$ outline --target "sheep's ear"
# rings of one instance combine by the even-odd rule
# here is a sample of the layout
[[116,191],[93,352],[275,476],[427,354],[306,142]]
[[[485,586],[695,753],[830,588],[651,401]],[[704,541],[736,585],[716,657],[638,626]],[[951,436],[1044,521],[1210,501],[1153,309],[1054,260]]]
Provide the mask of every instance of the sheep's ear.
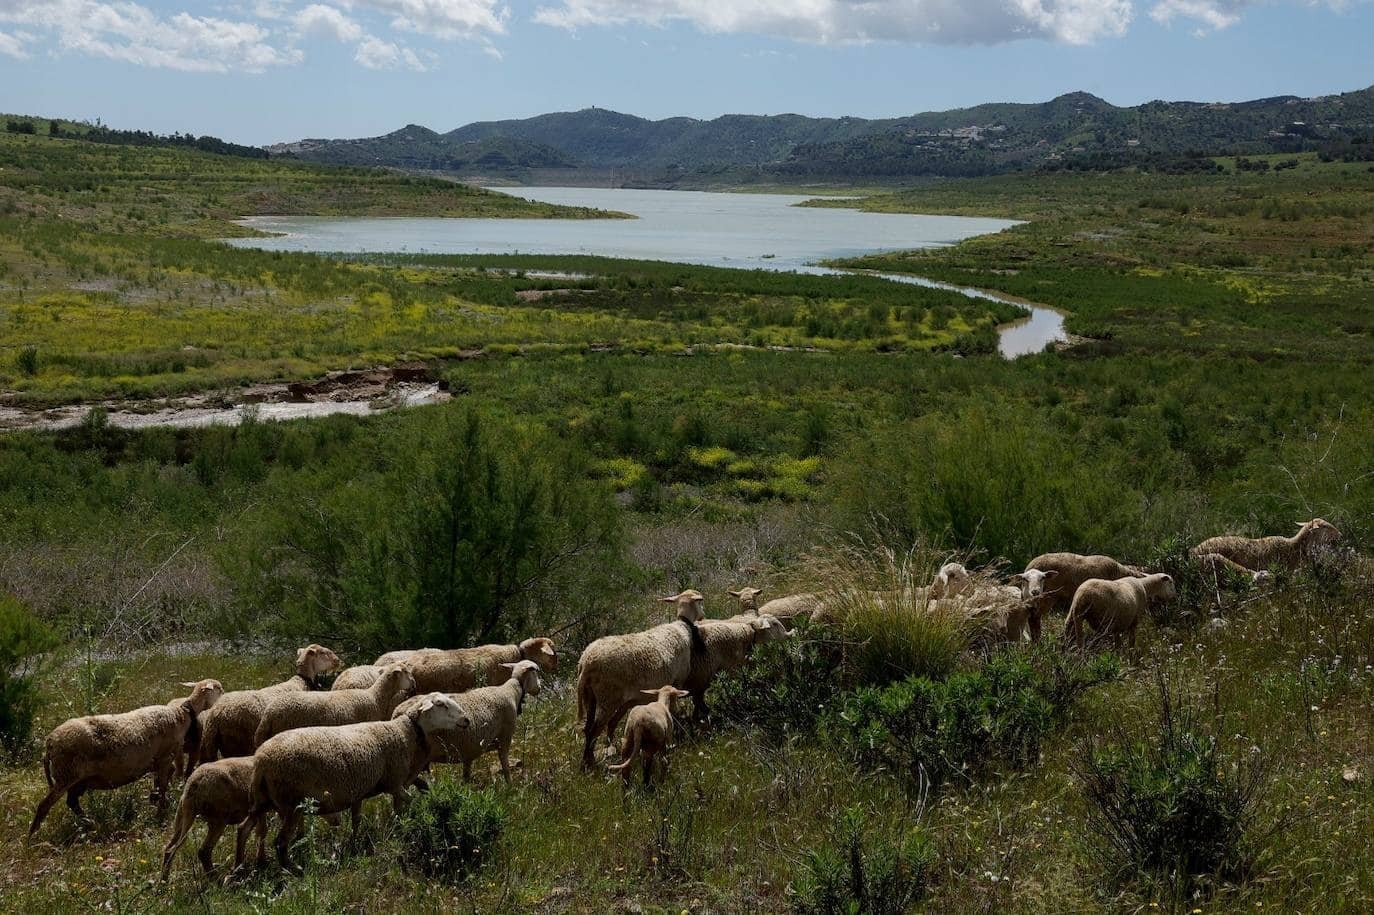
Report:
[[676,698],[686,698],[692,694],[688,691],[680,689],[675,689],[673,696]]
[[1043,576],[1046,580],[1057,577],[1061,573],[1057,570],[1052,570],[1044,571]]
[[742,593],[741,591],[731,590],[727,590],[727,593],[732,597],[738,598],[741,597]]
[[199,686],[199,682],[182,682],[178,685],[188,688],[195,688]]
[[307,648],[302,648],[297,651],[296,662],[298,665],[302,663],[309,653],[311,651]]
[[641,689],[640,692],[645,695],[651,696],[655,696],[655,697],[659,695],[659,690],[655,690]]
[[501,666],[513,671],[516,667],[518,663],[502,662]]
[[675,603],[678,601],[678,597],[674,596],[667,597],[663,597],[659,599],[662,602]]

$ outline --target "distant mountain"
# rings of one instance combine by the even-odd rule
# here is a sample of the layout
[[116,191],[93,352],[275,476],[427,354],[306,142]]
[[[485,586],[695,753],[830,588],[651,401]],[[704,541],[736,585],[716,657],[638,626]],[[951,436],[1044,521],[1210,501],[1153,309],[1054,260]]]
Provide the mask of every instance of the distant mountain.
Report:
[[357,140],[307,140],[268,148],[270,152],[337,164],[376,165],[489,176],[563,170],[628,183],[688,183],[722,179],[836,179],[979,175],[1031,167],[1101,167],[1186,156],[1288,152],[1369,138],[1374,142],[1374,88],[1314,98],[1287,96],[1237,103],[1153,102],[1121,108],[1081,91],[1036,104],[997,103],[891,119],[813,118],[792,114],[768,116],[728,115],[709,120],[680,117],[655,121],[599,108],[547,114],[525,119],[472,123],[443,134],[414,125],[381,137]]

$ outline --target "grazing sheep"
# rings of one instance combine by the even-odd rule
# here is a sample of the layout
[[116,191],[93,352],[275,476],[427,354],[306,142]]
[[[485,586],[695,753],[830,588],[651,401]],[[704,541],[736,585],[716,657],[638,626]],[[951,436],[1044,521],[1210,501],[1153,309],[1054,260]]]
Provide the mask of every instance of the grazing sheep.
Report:
[[[431,734],[432,762],[462,762],[464,781],[470,781],[472,764],[482,755],[494,749],[497,753],[505,781],[510,782],[509,750],[515,731],[518,715],[522,712],[525,698],[540,693],[539,665],[530,659],[502,665],[509,677],[502,685],[482,687],[449,698],[457,700],[470,719],[470,726],[453,731],[438,731]],[[411,699],[397,707],[393,717],[409,714],[422,700]]]
[[[197,817],[207,820],[207,834],[197,854],[206,875],[214,872],[213,851],[221,835],[229,825],[241,824],[236,835],[234,866],[236,870],[242,866],[246,842],[252,826],[249,816],[252,806],[252,776],[254,765],[254,757],[233,757],[202,765],[187,779],[169,838],[163,850],[161,879],[167,880],[175,853],[186,838]],[[260,843],[258,853],[259,861],[264,857],[264,846]]]
[[434,653],[426,652],[410,659],[406,665],[415,678],[418,692],[425,693],[436,691],[452,693],[461,693],[478,686],[497,686],[508,680],[509,670],[505,665],[518,663],[525,660],[533,661],[541,670],[551,673],[557,670],[557,655],[552,641],[547,638],[529,638],[517,645],[487,645],[473,648],[448,650]]
[[942,565],[928,589],[928,597],[932,600],[948,599],[971,593],[975,587],[975,582],[965,567],[961,563],[952,562]]
[[218,680],[209,679],[181,685],[193,688],[190,696],[177,705],[152,705],[121,714],[88,716],[70,719],[58,726],[45,738],[42,766],[50,790],[38,806],[28,834],[35,834],[58,797],[65,792],[69,808],[79,819],[86,819],[78,801],[87,790],[117,788],[131,783],[152,772],[155,781],[150,796],[162,809],[166,800],[166,791],[188,732],[198,727],[198,716],[214,705],[224,693]]
[[221,757],[252,756],[255,746],[254,737],[268,699],[273,695],[285,692],[302,692],[322,689],[321,676],[338,668],[342,662],[332,650],[316,644],[312,644],[297,651],[295,676],[283,682],[259,689],[229,692],[203,717],[200,740],[187,764],[191,771],[202,761],[209,762]]
[[1198,562],[1203,572],[1215,578],[1229,574],[1239,575],[1249,579],[1253,585],[1272,579],[1272,573],[1267,570],[1253,570],[1241,565],[1218,553],[1194,553],[1194,557]]
[[1041,595],[1029,605],[1030,611],[1028,622],[1032,640],[1039,640],[1041,633],[1041,619],[1048,614],[1066,611],[1071,605],[1074,594],[1083,583],[1089,579],[1112,580],[1143,576],[1144,572],[1104,555],[1085,555],[1063,552],[1044,554],[1033,559],[1026,565],[1026,572],[1039,571],[1045,573],[1044,586]]
[[[710,716],[705,697],[707,691],[719,674],[740,668],[747,662],[755,646],[762,642],[774,641],[788,637],[788,631],[779,619],[763,613],[759,616],[742,615],[724,620],[705,620],[698,625],[707,650],[695,658],[683,687],[694,700],[694,714],[698,719]],[[613,719],[608,725],[608,733],[614,733],[617,720]]]
[[431,735],[467,727],[470,719],[456,701],[440,693],[432,693],[403,717],[338,726],[298,728],[271,737],[256,751],[252,783],[253,808],[250,814],[262,840],[266,814],[274,810],[283,821],[275,843],[277,858],[285,869],[292,870],[288,852],[303,819],[302,803],[314,800],[319,815],[327,816],[350,810],[353,833],[358,835],[363,800],[383,793],[391,795],[395,812],[400,815],[408,801],[406,790],[429,762],[433,749]]
[[741,613],[748,613],[757,614],[759,611],[758,596],[763,592],[763,588],[745,587],[737,591],[731,590],[726,592],[738,601]]
[[1269,536],[1254,539],[1236,536],[1211,537],[1192,549],[1192,554],[1199,558],[1209,555],[1220,556],[1250,572],[1263,571],[1275,568],[1292,570],[1309,560],[1326,547],[1340,538],[1340,532],[1330,523],[1318,517],[1304,523],[1299,523],[1299,531],[1293,537]]
[[974,591],[973,602],[984,612],[985,622],[983,632],[994,636],[1000,641],[1021,642],[1026,635],[1031,617],[1033,604],[1043,596],[1048,581],[1055,577],[1055,572],[1048,573],[1035,569],[1030,569],[1012,576],[1005,585],[997,585],[989,589],[978,589]]
[[441,653],[444,649],[430,648],[399,650],[388,652],[377,658],[373,665],[380,667],[396,664],[405,663],[421,656]]
[[307,727],[336,726],[389,719],[397,705],[414,693],[415,679],[402,665],[392,665],[384,669],[373,686],[363,689],[302,693],[280,693],[269,698],[254,736],[255,746],[259,747],[273,736],[289,730]]
[[665,683],[684,684],[691,671],[694,656],[704,653],[705,646],[697,624],[704,618],[704,598],[698,591],[686,590],[678,595],[661,599],[676,605],[677,620],[641,632],[603,637],[593,642],[583,651],[578,664],[576,687],[578,720],[583,722],[584,737],[583,770],[590,771],[595,765],[593,750],[597,736],[604,731],[611,737],[606,725],[624,714],[624,710],[640,701],[642,689],[657,688]]
[[[333,692],[348,689],[363,689],[371,686],[375,683],[386,664],[380,665],[359,665],[347,668],[336,677],[330,688]],[[403,662],[389,662],[398,664]]]
[[1135,646],[1136,631],[1140,621],[1146,614],[1151,602],[1172,600],[1177,593],[1173,577],[1162,572],[1138,578],[1130,577],[1113,580],[1089,579],[1076,590],[1065,625],[1066,638],[1071,637],[1081,650],[1085,645],[1084,622],[1088,623],[1098,634],[1111,634],[1117,647],[1121,645],[1122,635],[1126,636],[1130,648]]
[[797,618],[804,617],[814,619],[822,615],[826,607],[826,600],[818,593],[802,593],[773,599],[766,602],[754,611],[759,615],[770,615],[780,620],[788,630],[794,628]]
[[656,690],[642,690],[646,696],[652,697],[655,701],[634,707],[627,716],[626,735],[621,762],[608,767],[610,771],[620,774],[627,788],[630,780],[630,768],[637,754],[643,761],[643,779],[646,786],[650,785],[653,763],[662,755],[666,767],[666,755],[673,747],[673,714],[675,700],[688,697],[689,693],[669,684]]

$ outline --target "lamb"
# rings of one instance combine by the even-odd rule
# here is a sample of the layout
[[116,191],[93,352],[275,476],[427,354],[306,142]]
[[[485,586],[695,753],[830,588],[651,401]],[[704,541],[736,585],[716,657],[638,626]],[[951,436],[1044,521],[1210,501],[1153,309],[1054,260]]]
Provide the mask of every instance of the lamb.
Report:
[[406,664],[416,680],[417,692],[426,693],[434,691],[458,693],[480,686],[498,686],[509,678],[509,670],[505,665],[518,663],[525,660],[533,661],[541,670],[551,673],[557,670],[557,655],[552,641],[547,638],[529,638],[516,645],[490,645],[431,653],[426,652],[411,658]]
[[640,702],[642,689],[657,688],[665,684],[682,685],[690,674],[694,656],[706,651],[697,625],[704,617],[704,597],[696,590],[686,590],[675,596],[661,599],[676,605],[677,620],[641,632],[603,637],[589,644],[580,657],[576,680],[577,714],[584,731],[583,770],[590,771],[595,765],[593,750],[597,736],[604,731],[611,737],[606,725],[621,716],[627,708]]
[[974,579],[962,564],[954,562],[942,564],[928,590],[927,597],[932,600],[948,599],[971,593],[975,587]]
[[42,766],[50,790],[39,804],[28,834],[35,834],[58,797],[65,792],[68,805],[75,817],[86,819],[78,801],[88,789],[114,789],[135,782],[151,772],[155,778],[150,797],[161,808],[165,806],[166,791],[188,732],[198,727],[198,716],[216,703],[223,694],[223,686],[215,679],[180,684],[191,688],[191,696],[177,705],[152,705],[121,714],[88,716],[70,719],[56,727],[45,739]]
[[187,764],[191,771],[202,761],[208,762],[220,757],[248,756],[253,754],[255,734],[268,699],[275,694],[323,689],[320,676],[338,668],[342,662],[332,650],[316,644],[312,644],[297,651],[295,676],[283,682],[259,689],[229,692],[203,717],[201,739]]
[[[523,710],[525,697],[540,694],[539,665],[533,660],[523,660],[502,665],[508,674],[508,681],[498,686],[481,687],[451,698],[458,702],[469,717],[471,726],[454,731],[438,731],[431,735],[433,749],[430,762],[462,762],[464,781],[470,781],[472,763],[485,753],[496,749],[505,781],[510,782],[509,750],[514,735],[518,716]],[[396,708],[393,718],[409,714],[423,700],[411,699]]]
[[456,701],[436,691],[402,717],[339,726],[299,728],[273,736],[257,749],[252,780],[252,818],[261,838],[267,813],[275,811],[283,821],[275,842],[276,855],[284,868],[292,870],[288,852],[303,818],[302,804],[309,799],[317,803],[317,813],[327,816],[350,810],[354,837],[359,832],[362,801],[378,794],[390,794],[395,812],[400,815],[408,801],[406,790],[428,763],[433,752],[432,735],[469,727],[470,719]]
[[254,736],[255,747],[259,747],[272,737],[285,731],[305,727],[338,726],[390,718],[396,706],[415,692],[415,679],[407,669],[399,664],[386,667],[373,685],[365,689],[303,693],[280,693],[269,698]]
[[1027,564],[1026,571],[1043,571],[1045,586],[1041,595],[1029,605],[1028,624],[1032,640],[1038,641],[1041,634],[1041,620],[1046,614],[1062,612],[1068,609],[1078,588],[1088,579],[1113,580],[1143,576],[1145,572],[1104,555],[1083,555],[1064,552],[1041,554]]
[[[197,854],[206,875],[214,873],[213,851],[227,825],[241,824],[236,835],[234,865],[235,871],[243,865],[245,845],[253,824],[249,819],[252,803],[253,757],[233,757],[202,765],[186,781],[171,832],[163,851],[161,879],[168,879],[174,854],[186,838],[197,817],[207,820],[207,834]],[[260,843],[258,853],[259,861],[264,857],[264,846]]]
[[627,716],[626,737],[621,762],[608,767],[610,771],[620,774],[627,788],[630,780],[630,768],[637,754],[643,761],[643,779],[646,786],[650,785],[654,761],[673,748],[673,708],[675,700],[688,697],[689,693],[668,684],[656,690],[643,690],[644,695],[653,697],[656,701],[634,707]]
[[751,613],[756,615],[759,611],[758,596],[763,593],[763,589],[751,587],[745,587],[737,591],[728,589],[727,593],[738,601],[741,613]]
[[1071,637],[1081,650],[1085,645],[1084,622],[1089,623],[1098,634],[1112,634],[1116,646],[1120,646],[1123,634],[1127,638],[1129,646],[1134,648],[1137,626],[1147,612],[1151,602],[1157,600],[1172,600],[1177,594],[1174,579],[1169,574],[1155,573],[1138,578],[1130,577],[1113,580],[1089,579],[1077,589],[1066,620],[1065,629],[1066,638]]
[[1222,536],[1209,538],[1192,549],[1192,555],[1200,559],[1212,555],[1219,556],[1251,572],[1275,569],[1295,569],[1341,537],[1339,530],[1323,519],[1315,518],[1299,525],[1298,533],[1291,537],[1270,536],[1254,539],[1236,536]]
[[[768,614],[758,616],[742,615],[723,620],[704,620],[698,627],[706,649],[694,659],[688,676],[683,686],[694,702],[694,715],[699,718],[710,716],[705,696],[718,674],[737,669],[747,662],[755,646],[762,642],[774,641],[788,637],[789,633],[780,620]],[[614,734],[617,717],[608,724],[608,734]]]

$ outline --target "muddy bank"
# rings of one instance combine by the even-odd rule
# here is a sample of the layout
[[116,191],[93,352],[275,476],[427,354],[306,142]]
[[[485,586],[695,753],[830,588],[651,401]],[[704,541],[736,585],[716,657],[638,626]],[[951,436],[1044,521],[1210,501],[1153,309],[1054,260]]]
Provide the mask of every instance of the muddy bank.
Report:
[[57,430],[75,427],[86,421],[92,410],[104,410],[106,424],[127,430],[160,427],[183,428],[239,424],[249,417],[262,422],[327,416],[337,414],[364,415],[384,410],[446,402],[451,396],[446,383],[432,379],[429,369],[420,363],[383,369],[334,372],[314,381],[255,385],[247,388],[154,401],[111,401],[73,405],[43,410],[0,404],[0,431],[37,430]]

